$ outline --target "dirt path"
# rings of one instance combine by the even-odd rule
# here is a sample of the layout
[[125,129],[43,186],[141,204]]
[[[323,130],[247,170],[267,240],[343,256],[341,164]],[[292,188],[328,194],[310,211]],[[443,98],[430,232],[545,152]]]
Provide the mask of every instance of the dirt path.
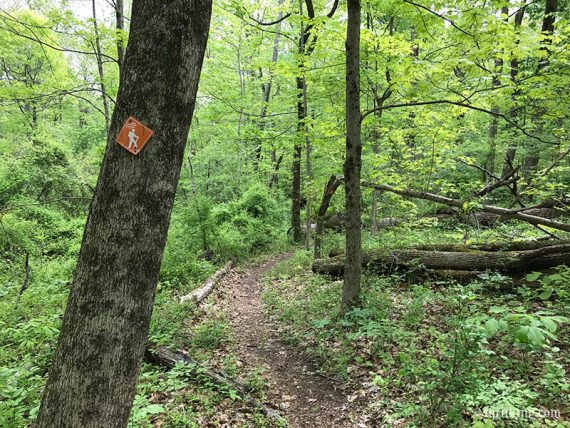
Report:
[[233,271],[222,282],[229,299],[229,310],[237,342],[237,355],[247,368],[262,366],[269,379],[267,390],[267,402],[282,412],[287,418],[292,428],[343,428],[356,426],[346,420],[347,394],[334,382],[316,373],[316,368],[302,350],[290,347],[280,339],[276,327],[264,314],[261,301],[261,277],[279,262],[291,255],[285,254],[273,258],[259,265],[251,267],[244,272]]

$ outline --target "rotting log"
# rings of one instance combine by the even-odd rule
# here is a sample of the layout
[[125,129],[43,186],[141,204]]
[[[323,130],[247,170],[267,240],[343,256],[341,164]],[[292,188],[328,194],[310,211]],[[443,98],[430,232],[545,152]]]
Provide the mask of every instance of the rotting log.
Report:
[[[487,205],[479,205],[479,210],[484,212],[498,215],[502,217],[520,220],[535,225],[540,225],[550,227],[559,230],[570,232],[570,224],[564,223],[554,220],[529,214],[523,211]],[[386,191],[406,197],[418,198],[451,206],[463,209],[465,202],[461,200],[447,197],[435,194],[408,189],[399,189],[388,185],[363,182],[361,186],[371,188],[382,191]]]
[[225,264],[225,266],[217,271],[210,277],[206,281],[203,286],[196,290],[184,296],[180,297],[180,304],[188,301],[193,301],[198,304],[204,300],[212,291],[217,284],[221,279],[221,278],[229,272],[232,266],[232,262],[230,261]]
[[230,379],[224,374],[203,366],[183,352],[171,350],[165,347],[160,346],[155,348],[146,348],[144,356],[146,361],[152,364],[161,366],[169,370],[173,368],[178,364],[186,364],[190,369],[189,375],[193,378],[204,376],[216,385],[228,388],[235,389],[239,394],[243,402],[258,410],[270,419],[272,426],[276,426],[285,428],[288,427],[287,421],[275,410],[268,407],[251,395],[251,389],[241,382]]
[[[367,250],[362,253],[362,266],[378,273],[389,273],[397,271],[425,270],[432,271],[446,270],[451,271],[494,271],[506,274],[521,274],[526,272],[554,267],[559,265],[570,264],[570,243],[564,241],[560,244],[554,240],[554,244],[528,250],[514,251],[501,251],[497,248],[490,251],[485,251],[481,249],[471,249],[467,251],[444,251],[421,249],[377,250]],[[339,277],[344,274],[345,256],[337,256],[327,259],[320,259],[313,262],[312,268],[315,273],[324,274]]]
[[502,241],[479,244],[475,244],[469,245],[452,243],[438,244],[425,244],[413,247],[413,249],[431,251],[460,252],[477,251],[492,252],[505,251],[509,252],[516,251],[526,251],[559,245],[570,245],[570,240],[556,240],[544,240],[528,241],[512,241],[508,242]]

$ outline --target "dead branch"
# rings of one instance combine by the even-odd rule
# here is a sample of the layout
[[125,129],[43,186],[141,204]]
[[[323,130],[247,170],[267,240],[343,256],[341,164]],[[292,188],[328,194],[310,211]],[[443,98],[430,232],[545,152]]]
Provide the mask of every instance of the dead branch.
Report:
[[215,272],[211,277],[209,277],[202,287],[186,295],[181,297],[179,301],[182,303],[189,301],[194,301],[197,305],[201,302],[211,293],[214,288],[224,275],[228,273],[232,266],[232,261],[226,263],[224,267]]

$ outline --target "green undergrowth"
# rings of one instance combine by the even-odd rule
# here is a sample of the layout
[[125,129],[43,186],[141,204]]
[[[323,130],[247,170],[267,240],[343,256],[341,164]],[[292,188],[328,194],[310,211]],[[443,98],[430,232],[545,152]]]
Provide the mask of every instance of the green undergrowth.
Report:
[[[255,409],[244,404],[242,395],[236,388],[215,384],[205,372],[206,368],[222,372],[226,378],[240,381],[246,385],[251,394],[257,398],[262,399],[265,382],[260,371],[243,371],[239,361],[232,351],[234,339],[227,312],[219,306],[221,302],[213,302],[200,309],[190,303],[178,306],[191,315],[186,318],[184,327],[171,326],[171,334],[180,336],[177,343],[178,349],[183,349],[196,363],[191,365],[180,364],[168,371],[154,365],[144,363],[142,370],[129,426],[139,428],[157,426],[173,427],[236,426],[266,427],[270,425],[265,417]],[[172,341],[169,346],[174,348]]]
[[278,265],[267,277],[263,300],[269,313],[277,319],[291,342],[302,344],[327,372],[352,385],[357,396],[366,397],[371,422],[376,426],[459,426],[488,427],[569,426],[570,358],[568,318],[570,314],[570,270],[564,267],[549,275],[533,274],[527,279],[541,286],[516,285],[509,291],[499,291],[510,279],[491,272],[468,284],[441,281],[418,283],[396,276],[364,275],[362,287],[362,304],[342,314],[340,310],[342,282],[310,273],[311,255],[299,250],[293,258]]
[[[53,352],[55,348],[81,241],[86,211],[83,207],[71,202],[50,206],[26,205],[27,200],[13,200],[13,204],[23,202],[21,208],[0,212],[0,428],[25,427],[36,417]],[[189,200],[179,195],[173,214],[152,316],[149,343],[193,352],[196,359],[209,365],[210,354],[223,348],[232,337],[225,318],[203,319],[204,313],[191,304],[179,305],[179,297],[192,291],[228,260],[250,261],[265,254],[280,251],[288,245],[285,232],[286,214],[278,196],[270,194],[262,185],[252,185],[234,200],[222,204],[201,195]],[[204,417],[202,410],[220,411],[225,404],[218,402],[210,408],[208,403],[219,393],[208,385],[200,383],[185,388],[188,394],[196,394],[197,400],[205,400],[195,408],[199,418]],[[176,376],[146,367],[140,380],[144,391],[160,391],[162,383]],[[132,426],[145,426],[164,413],[155,406],[133,413]],[[152,395],[141,394],[134,409],[144,409],[146,399],[152,406],[155,401]],[[24,279],[26,254],[28,254],[30,275],[27,287],[19,296]],[[190,415],[188,426],[205,426]],[[165,426],[185,426],[182,422],[168,421]],[[220,366],[230,371],[233,363],[229,360]],[[242,406],[234,396],[235,403],[234,408]]]

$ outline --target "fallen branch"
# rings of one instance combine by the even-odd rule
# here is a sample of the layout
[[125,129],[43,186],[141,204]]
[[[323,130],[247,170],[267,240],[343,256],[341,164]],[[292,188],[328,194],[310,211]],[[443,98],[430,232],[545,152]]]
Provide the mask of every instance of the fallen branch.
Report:
[[314,259],[319,259],[321,256],[321,246],[325,223],[325,217],[332,198],[339,186],[343,183],[344,179],[332,174],[325,186],[320,206],[317,215],[316,226],[316,230],[314,242]]
[[[570,232],[570,224],[568,224],[553,220],[524,213],[516,210],[488,205],[480,205],[479,210],[485,212],[498,215],[502,217],[510,218],[520,220],[535,225],[541,225],[568,232]],[[461,200],[451,198],[426,192],[417,191],[408,189],[398,189],[392,186],[367,182],[363,182],[362,186],[376,189],[377,190],[391,192],[402,196],[423,199],[463,209],[465,202]]]
[[195,290],[189,294],[181,297],[179,302],[182,303],[189,301],[194,301],[198,304],[204,300],[211,292],[223,276],[228,273],[232,266],[232,261],[226,263],[224,267],[217,271],[210,277],[208,279],[201,288]]
[[190,376],[194,377],[205,376],[216,385],[237,390],[243,402],[255,408],[268,417],[274,426],[283,427],[288,427],[286,420],[276,411],[268,407],[251,395],[251,389],[244,384],[238,381],[230,379],[222,373],[204,367],[187,355],[179,351],[174,351],[164,347],[158,347],[154,349],[146,348],[144,357],[147,362],[153,364],[162,366],[170,370],[178,364],[186,364],[191,369]]

